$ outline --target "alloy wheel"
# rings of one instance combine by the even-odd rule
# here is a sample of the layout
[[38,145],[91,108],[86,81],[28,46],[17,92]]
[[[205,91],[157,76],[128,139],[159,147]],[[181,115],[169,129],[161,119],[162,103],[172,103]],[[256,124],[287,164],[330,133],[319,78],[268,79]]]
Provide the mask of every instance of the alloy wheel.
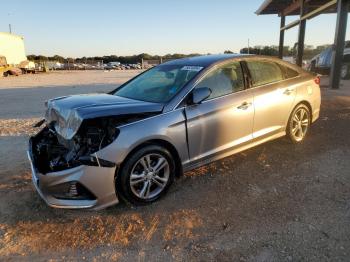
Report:
[[167,184],[170,176],[170,167],[168,162],[166,158],[160,154],[152,153],[153,154],[148,154],[141,157],[132,168],[130,176],[130,187],[133,194],[139,198],[147,200],[147,199],[151,199],[159,195],[163,191]]
[[344,64],[346,65],[342,65],[341,70],[341,78],[344,79],[347,77],[348,73],[348,65]]
[[296,110],[292,118],[291,129],[291,134],[296,141],[300,141],[303,140],[308,130],[310,122],[310,118],[309,113],[304,107],[300,107],[300,108]]

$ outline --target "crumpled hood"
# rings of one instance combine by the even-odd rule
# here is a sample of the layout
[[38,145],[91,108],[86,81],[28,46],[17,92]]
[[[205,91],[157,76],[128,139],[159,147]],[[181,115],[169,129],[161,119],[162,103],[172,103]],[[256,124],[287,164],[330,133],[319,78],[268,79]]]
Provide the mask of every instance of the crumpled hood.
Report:
[[66,139],[70,139],[75,135],[84,119],[89,119],[107,116],[115,116],[142,113],[161,112],[163,108],[162,104],[153,103],[130,99],[122,97],[106,94],[88,94],[86,95],[76,95],[60,97],[49,100],[46,105],[47,109],[46,110],[45,119],[48,123],[55,122],[55,126],[56,132]]

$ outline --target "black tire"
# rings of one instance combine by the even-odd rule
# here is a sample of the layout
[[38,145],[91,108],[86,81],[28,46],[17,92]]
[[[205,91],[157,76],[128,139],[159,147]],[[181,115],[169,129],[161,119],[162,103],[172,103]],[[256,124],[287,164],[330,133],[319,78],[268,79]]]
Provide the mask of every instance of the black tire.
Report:
[[[169,151],[165,148],[157,145],[146,145],[146,146],[138,150],[131,155],[126,160],[122,165],[117,175],[116,180],[116,189],[119,197],[120,197],[125,201],[135,205],[143,205],[151,203],[156,201],[164,195],[167,191],[173,182],[176,172],[176,166],[175,161],[173,157]],[[160,193],[148,199],[144,199],[137,196],[133,191],[131,187],[130,180],[131,173],[133,169],[140,159],[147,155],[152,154],[159,155],[165,158],[168,162],[169,169],[169,173],[168,180]]]
[[350,64],[348,63],[344,63],[341,68],[341,79],[345,80],[350,79]]
[[[311,122],[311,113],[309,107],[302,103],[296,106],[293,110],[289,118],[288,123],[286,129],[287,136],[292,143],[297,144],[302,143],[307,135],[308,132],[310,128]],[[307,124],[304,117],[303,118],[300,122],[305,121],[303,124],[297,124],[297,121],[294,120],[295,115],[297,115],[299,119],[300,117],[299,112],[303,111],[302,110],[306,113],[307,120]],[[298,137],[295,132],[295,127],[299,130],[300,127],[302,131],[297,131],[299,135],[300,133],[301,132],[304,133]]]

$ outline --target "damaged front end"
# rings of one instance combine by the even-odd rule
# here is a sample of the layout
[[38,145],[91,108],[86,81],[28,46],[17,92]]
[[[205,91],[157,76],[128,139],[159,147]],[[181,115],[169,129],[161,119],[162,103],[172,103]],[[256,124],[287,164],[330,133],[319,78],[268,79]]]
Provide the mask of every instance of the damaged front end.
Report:
[[118,203],[118,199],[115,192],[114,180],[116,169],[115,163],[98,158],[96,152],[114,141],[120,132],[116,127],[116,119],[105,119],[103,118],[90,120],[83,122],[76,135],[71,139],[65,139],[57,133],[54,127],[54,123],[47,124],[37,135],[30,138],[29,145],[28,156],[31,163],[33,183],[39,194],[49,206],[61,208],[89,208],[100,209],[109,205]]
[[98,152],[118,139],[119,131],[118,127],[133,122],[150,117],[161,112],[162,105],[127,99],[105,94],[98,95],[79,95],[59,98],[48,101],[45,121],[40,121],[36,126],[46,125],[39,133],[30,138],[28,156],[31,164],[33,183],[41,197],[52,207],[69,208],[87,208],[100,209],[118,202],[114,181],[117,167],[115,163],[98,157]]
[[117,138],[119,131],[116,127],[118,120],[114,119],[102,119],[94,119],[83,122],[76,135],[71,139],[66,139],[59,134],[58,133],[55,128],[55,123],[51,123],[46,126],[35,136],[30,139],[31,149],[34,163],[39,172],[44,174],[63,170],[81,165],[113,167],[115,164],[105,160],[99,159],[95,156],[93,154],[111,143]]

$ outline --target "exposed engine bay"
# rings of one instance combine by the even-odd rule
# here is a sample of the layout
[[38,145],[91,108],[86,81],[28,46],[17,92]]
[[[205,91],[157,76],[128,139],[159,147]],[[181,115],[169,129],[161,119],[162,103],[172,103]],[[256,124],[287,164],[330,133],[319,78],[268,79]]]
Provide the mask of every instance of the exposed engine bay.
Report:
[[118,137],[120,126],[158,114],[162,111],[164,105],[121,97],[109,94],[82,94],[55,98],[47,101],[46,106],[45,120],[40,121],[36,125],[37,128],[45,123],[46,125],[39,133],[30,139],[30,149],[34,164],[40,173],[45,174],[51,172],[59,171],[81,165],[100,166],[108,167],[115,164],[105,160],[99,159],[95,153],[113,142]]
[[36,135],[31,138],[30,142],[30,146],[36,167],[40,173],[44,174],[50,172],[60,171],[81,165],[110,166],[114,166],[114,163],[100,159],[93,155],[96,152],[110,144],[116,139],[119,133],[118,126],[136,121],[150,116],[154,114],[142,113],[144,114],[105,117],[94,119],[88,119],[83,121],[77,133],[71,139],[67,139],[61,136],[55,129],[56,123],[52,122],[48,124]]

